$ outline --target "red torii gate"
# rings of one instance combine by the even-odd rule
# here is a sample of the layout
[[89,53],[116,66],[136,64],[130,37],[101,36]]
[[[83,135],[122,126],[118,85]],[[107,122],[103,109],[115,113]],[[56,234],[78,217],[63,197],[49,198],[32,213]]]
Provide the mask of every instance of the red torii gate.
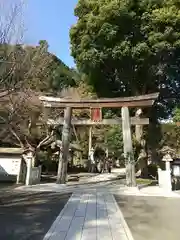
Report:
[[[60,161],[59,171],[60,171],[58,175],[61,176],[57,179],[57,183],[65,183],[66,181],[67,169],[68,155],[70,140],[70,132],[72,116],[72,109],[80,109],[85,108],[87,109],[92,108],[96,109],[97,108],[116,108],[121,107],[122,125],[123,136],[124,150],[124,154],[126,162],[126,180],[128,186],[136,186],[135,171],[133,151],[132,145],[131,130],[131,120],[129,116],[129,108],[139,107],[139,108],[152,106],[154,102],[158,97],[159,93],[155,93],[146,95],[139,96],[118,98],[90,99],[84,99],[62,98],[58,98],[46,96],[40,96],[39,98],[40,100],[46,108],[64,108],[65,110],[64,118],[63,122],[62,141],[62,153]],[[140,126],[140,122],[137,121],[136,124]],[[107,124],[111,124],[110,122]]]

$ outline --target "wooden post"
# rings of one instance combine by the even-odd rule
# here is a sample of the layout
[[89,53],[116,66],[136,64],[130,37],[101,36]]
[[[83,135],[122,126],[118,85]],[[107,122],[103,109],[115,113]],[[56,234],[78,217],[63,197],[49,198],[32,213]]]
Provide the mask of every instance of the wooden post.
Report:
[[107,147],[105,152],[106,154],[107,159],[109,155],[109,151]]
[[143,129],[142,125],[135,125],[135,133],[136,139],[139,144],[141,144],[141,140],[143,133]]
[[[147,177],[148,175],[148,169],[147,160],[147,156],[145,148],[146,143],[144,138],[143,140],[143,125],[141,125],[137,124],[136,126],[135,124],[135,134],[136,140],[140,147],[140,151],[138,155],[138,169],[138,175],[141,175],[143,177]],[[139,108],[136,112],[135,117],[138,119],[136,120],[140,120],[140,118],[142,114],[142,109]]]
[[127,186],[136,186],[135,169],[134,159],[133,152],[132,142],[131,131],[130,119],[129,115],[129,111],[128,107],[122,107],[121,111],[122,117],[122,128],[123,134],[124,152],[126,168],[126,182]]
[[57,184],[65,184],[67,179],[67,168],[69,152],[70,138],[71,121],[72,115],[72,109],[71,107],[67,107],[64,114],[64,121],[62,133],[62,153],[60,153],[59,160],[58,174],[57,179]]
[[89,151],[88,156],[90,156],[90,154],[92,147],[92,126],[90,126],[89,129]]
[[[142,125],[136,124],[135,127],[135,133],[136,139],[140,144],[142,136],[143,132],[143,130]],[[139,121],[140,119],[141,114],[142,116],[142,109],[141,110],[140,108],[136,111],[135,116]]]
[[89,144],[88,148],[89,146],[88,153],[88,172],[91,171],[91,162],[90,158],[92,146],[92,126],[89,126],[89,143],[87,144]]
[[[135,125],[135,137],[137,142],[141,147],[141,143],[143,132],[143,130],[142,125],[137,125],[139,124]],[[142,173],[142,171],[143,167],[141,167],[142,163],[140,162],[142,162],[140,158],[141,158],[140,155],[142,154],[140,154],[142,150],[141,148],[138,158],[138,166],[139,168],[137,174],[139,177]],[[142,113],[142,110],[140,109],[138,109],[135,114],[135,117],[139,120]]]

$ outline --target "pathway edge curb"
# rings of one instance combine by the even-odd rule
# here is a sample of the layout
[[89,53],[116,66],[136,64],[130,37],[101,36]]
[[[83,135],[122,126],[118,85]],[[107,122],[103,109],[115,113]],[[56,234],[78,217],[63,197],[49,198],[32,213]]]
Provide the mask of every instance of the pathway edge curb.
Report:
[[71,195],[66,203],[63,208],[57,216],[54,221],[50,227],[50,228],[46,234],[44,236],[43,240],[48,240],[50,239],[52,234],[53,234],[54,229],[56,226],[57,222],[59,222],[59,219],[63,216],[64,212],[67,207],[67,206],[70,201],[70,200],[74,195],[74,193],[71,193]]
[[116,201],[114,196],[112,193],[113,200],[119,212],[120,217],[122,221],[122,224],[126,232],[128,239],[129,240],[135,240],[131,232],[131,231],[128,226],[121,210],[117,203],[117,201]]

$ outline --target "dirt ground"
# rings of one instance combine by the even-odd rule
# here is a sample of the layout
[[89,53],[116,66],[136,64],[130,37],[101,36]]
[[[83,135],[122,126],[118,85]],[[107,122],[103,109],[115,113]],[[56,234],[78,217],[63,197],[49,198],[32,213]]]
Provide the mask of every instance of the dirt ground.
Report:
[[179,226],[180,218],[180,199],[165,198],[159,197],[145,197],[129,196],[125,196],[115,195],[116,200],[122,211],[126,221],[129,226],[135,240],[157,240],[161,239],[166,240],[180,240],[180,224]]

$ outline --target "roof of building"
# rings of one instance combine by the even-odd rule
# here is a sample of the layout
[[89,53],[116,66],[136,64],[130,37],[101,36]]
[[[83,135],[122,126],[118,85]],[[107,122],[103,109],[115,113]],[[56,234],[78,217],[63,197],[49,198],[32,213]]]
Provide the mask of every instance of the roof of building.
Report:
[[24,151],[22,148],[0,148],[0,154],[22,154]]

